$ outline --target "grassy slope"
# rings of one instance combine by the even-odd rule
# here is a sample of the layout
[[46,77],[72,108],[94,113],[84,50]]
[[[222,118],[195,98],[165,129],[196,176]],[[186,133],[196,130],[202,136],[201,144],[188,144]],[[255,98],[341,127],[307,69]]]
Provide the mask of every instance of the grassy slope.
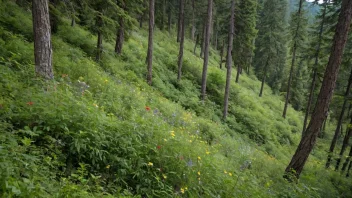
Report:
[[[96,37],[78,26],[71,28],[65,20],[53,37],[56,82],[43,82],[35,78],[32,53],[30,13],[11,3],[1,6],[0,55],[5,58],[1,61],[0,112],[1,145],[0,150],[0,193],[6,196],[17,195],[25,196],[73,196],[86,197],[90,196],[135,194],[154,196],[182,196],[181,189],[187,188],[183,196],[260,197],[285,196],[290,197],[343,196],[347,189],[346,181],[323,169],[319,161],[322,151],[311,157],[299,184],[288,184],[282,178],[282,174],[300,137],[302,115],[290,108],[287,121],[281,118],[283,102],[279,96],[271,95],[269,87],[265,87],[264,98],[257,97],[260,83],[253,76],[241,75],[240,84],[232,84],[229,119],[224,124],[220,119],[225,75],[225,71],[218,69],[219,58],[215,51],[211,51],[208,85],[209,100],[202,104],[199,100],[199,82],[201,78],[202,59],[192,54],[193,42],[186,41],[183,79],[179,84],[176,79],[178,46],[173,37],[157,30],[155,35],[154,74],[153,88],[145,83],[145,57],[147,45],[147,32],[143,30],[133,31],[121,57],[113,55],[113,42],[105,42],[103,60],[98,64],[92,60]],[[82,94],[83,87],[77,80],[86,82],[90,87]],[[245,168],[250,160],[251,168]],[[30,100],[34,105],[27,105]],[[146,106],[152,108],[148,112]]]

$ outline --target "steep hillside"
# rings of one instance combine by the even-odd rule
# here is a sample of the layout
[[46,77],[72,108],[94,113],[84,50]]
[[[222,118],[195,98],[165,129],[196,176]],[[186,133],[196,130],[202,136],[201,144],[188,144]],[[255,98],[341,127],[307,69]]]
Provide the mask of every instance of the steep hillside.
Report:
[[[0,1],[0,195],[6,197],[232,197],[352,197],[348,180],[337,176],[321,167],[322,148],[311,157],[298,184],[285,181],[281,176],[300,137],[302,125],[302,114],[290,108],[286,120],[281,117],[283,103],[281,97],[271,94],[270,88],[266,86],[263,99],[258,97],[260,83],[254,76],[242,75],[239,84],[232,83],[230,99],[230,116],[225,122],[221,118],[225,71],[218,68],[219,58],[216,51],[211,51],[208,79],[208,99],[203,103],[199,101],[202,59],[192,53],[194,43],[186,40],[183,79],[177,83],[177,62],[178,46],[173,35],[156,30],[154,47],[153,86],[148,86],[145,81],[146,67],[147,31],[138,29],[131,31],[121,57],[113,54],[113,41],[105,40],[102,62],[93,61],[97,37],[79,26],[71,27],[67,19],[62,18],[57,32],[53,37],[55,81],[44,81],[34,75],[31,12],[18,7],[15,3]],[[317,145],[324,148],[324,143]]]

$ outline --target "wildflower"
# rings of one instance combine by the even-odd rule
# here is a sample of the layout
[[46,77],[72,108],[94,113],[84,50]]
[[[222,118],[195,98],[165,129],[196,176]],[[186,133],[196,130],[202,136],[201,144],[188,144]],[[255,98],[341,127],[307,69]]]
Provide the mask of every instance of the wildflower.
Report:
[[190,143],[192,143],[192,140],[189,140]]
[[159,151],[161,148],[161,146],[159,145],[156,147]]
[[107,164],[106,169],[109,169],[110,167],[110,165],[108,165]]
[[184,194],[185,190],[184,188],[181,188],[181,193]]
[[232,173],[229,172],[229,174],[228,172],[229,176],[232,176]]
[[175,137],[175,135],[174,131],[171,131],[171,136],[174,137]]
[[97,109],[99,106],[97,104],[93,103],[93,107],[94,105]]
[[224,170],[224,174],[227,174],[227,172],[228,171]]
[[165,143],[166,141],[168,140],[164,138]]
[[154,163],[150,162],[146,165],[151,166],[153,166],[153,164]]
[[26,103],[27,105],[32,106],[34,103],[31,101],[30,101]]
[[107,83],[109,81],[107,79],[103,82]]
[[199,170],[197,173],[200,177],[201,174]]
[[163,178],[166,179],[167,179],[167,176],[164,174],[162,174]]
[[199,155],[197,159],[198,159],[199,162],[201,159],[201,157]]
[[148,106],[145,107],[146,111],[150,111],[152,109]]
[[206,154],[209,155],[211,153],[208,151],[206,151]]

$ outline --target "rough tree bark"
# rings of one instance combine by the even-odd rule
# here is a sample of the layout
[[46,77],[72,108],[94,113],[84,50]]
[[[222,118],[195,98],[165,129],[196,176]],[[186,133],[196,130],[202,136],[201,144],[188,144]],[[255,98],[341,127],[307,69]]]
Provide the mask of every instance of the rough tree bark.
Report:
[[209,51],[210,33],[211,24],[212,18],[212,0],[208,0],[207,20],[206,25],[205,31],[204,48],[204,61],[202,75],[201,95],[202,102],[203,101],[204,101],[206,97],[206,92],[207,74],[208,65]]
[[317,69],[319,61],[319,57],[321,46],[323,32],[325,21],[326,12],[327,8],[327,4],[331,1],[329,0],[324,0],[324,8],[322,16],[322,19],[320,27],[318,41],[318,45],[316,49],[315,57],[315,61],[313,69],[313,75],[310,90],[309,97],[305,114],[304,122],[303,127],[302,134],[305,132],[309,115],[313,98],[315,88],[317,72]]
[[230,90],[231,79],[232,61],[232,51],[233,47],[234,27],[234,22],[235,4],[235,0],[232,0],[231,7],[231,14],[229,27],[228,40],[227,56],[226,63],[227,69],[226,82],[224,98],[224,105],[223,118],[226,119],[228,112],[228,105]]
[[292,77],[293,79],[293,72],[295,63],[297,46],[296,38],[298,37],[298,33],[300,25],[301,19],[302,8],[303,4],[303,0],[300,0],[299,4],[298,13],[297,13],[299,17],[298,23],[294,34],[295,34],[293,39],[294,41],[293,49],[292,54],[292,58],[290,71],[286,96],[284,108],[283,113],[283,118],[286,118],[287,110],[290,96]]
[[201,59],[204,55],[205,43],[206,36],[205,38],[206,30],[206,22],[204,22],[203,27],[202,41],[201,46],[200,55]]
[[52,52],[51,35],[51,31],[49,15],[49,9],[47,0],[33,0],[32,7],[33,26],[34,38],[34,45],[35,67],[35,71],[38,75],[43,77],[47,79],[53,79],[54,75],[52,65]]
[[339,18],[336,28],[333,43],[329,60],[324,76],[322,84],[314,110],[309,124],[306,131],[302,137],[297,149],[289,164],[285,170],[286,173],[285,176],[287,179],[288,173],[292,173],[298,179],[307,160],[309,155],[312,150],[315,143],[323,122],[327,115],[330,103],[336,84],[337,77],[339,70],[343,53],[347,39],[350,27],[352,14],[352,1],[348,0],[343,0],[341,8],[341,12]]
[[180,20],[180,26],[181,30],[180,37],[180,45],[178,59],[178,75],[177,80],[180,81],[182,73],[183,55],[184,45],[185,27],[184,18],[185,14],[184,11],[185,7],[184,3],[185,4],[184,0],[180,0],[180,4],[181,8],[180,13],[181,11]]
[[152,85],[152,69],[153,51],[153,39],[154,21],[154,0],[149,0],[149,34],[148,43],[147,62],[147,83],[150,85]]
[[343,120],[344,115],[345,113],[346,107],[348,100],[347,98],[350,92],[352,85],[352,70],[351,70],[349,79],[348,83],[344,97],[344,101],[338,121],[333,138],[330,145],[329,152],[326,164],[326,168],[329,168],[331,163],[332,157],[338,138],[340,135],[340,130]]

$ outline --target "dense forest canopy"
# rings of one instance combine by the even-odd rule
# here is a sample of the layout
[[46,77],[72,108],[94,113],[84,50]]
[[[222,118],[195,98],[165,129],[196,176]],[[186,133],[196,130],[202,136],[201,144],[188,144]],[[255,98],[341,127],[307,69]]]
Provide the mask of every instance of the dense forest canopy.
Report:
[[352,1],[346,0],[0,0],[0,197],[352,197],[352,183],[350,175],[352,170],[352,94],[352,35],[350,31],[352,16]]

